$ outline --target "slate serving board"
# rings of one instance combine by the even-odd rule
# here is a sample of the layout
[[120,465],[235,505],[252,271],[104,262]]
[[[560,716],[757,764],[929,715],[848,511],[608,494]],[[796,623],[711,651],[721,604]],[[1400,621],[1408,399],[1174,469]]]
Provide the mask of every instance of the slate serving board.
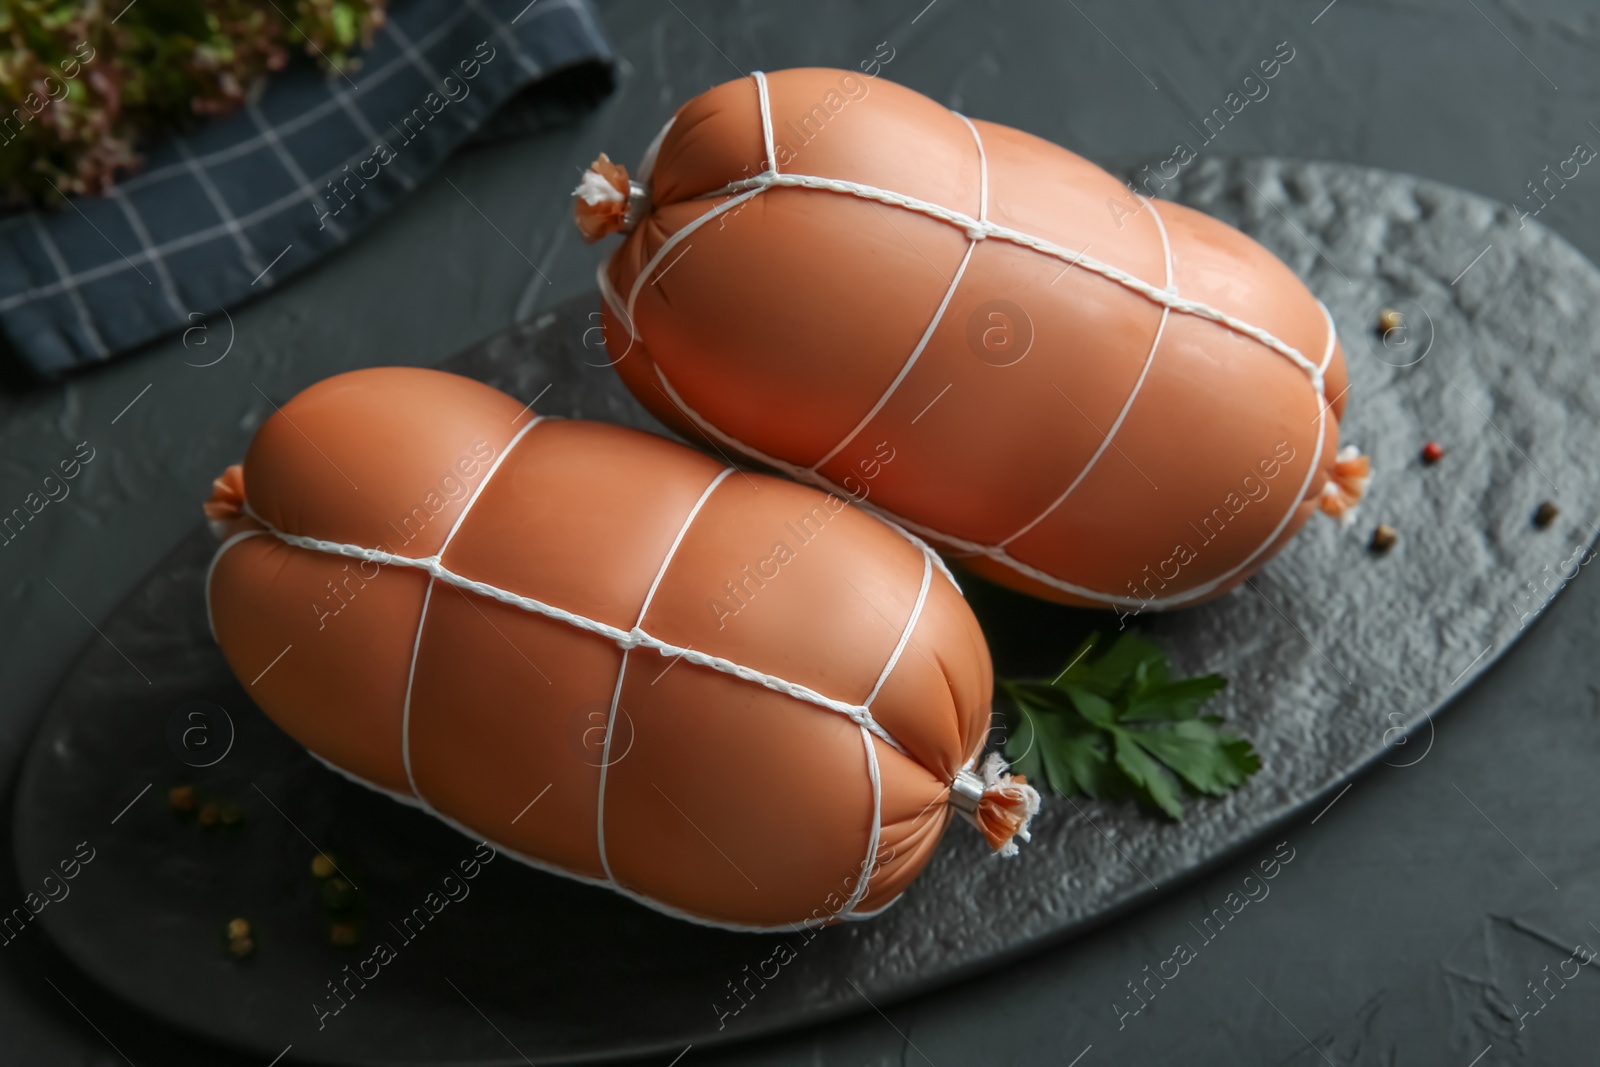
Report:
[[[1316,520],[1249,585],[1211,605],[1133,622],[1164,645],[1181,672],[1218,671],[1231,681],[1215,710],[1254,741],[1266,765],[1247,787],[1223,800],[1193,802],[1181,826],[1120,806],[1049,798],[1020,857],[999,862],[958,822],[912,890],[880,919],[804,935],[735,935],[676,922],[609,894],[495,859],[423,928],[394,927],[474,851],[468,838],[323,769],[254,709],[209,639],[200,584],[215,541],[198,528],[104,624],[46,712],[17,790],[16,855],[22,885],[32,887],[87,842],[95,856],[38,919],[78,965],[122,997],[173,1023],[274,1056],[344,1063],[506,1064],[607,1058],[747,1036],[884,1004],[1089,929],[1328,803],[1348,778],[1376,760],[1404,766],[1426,756],[1435,712],[1503,652],[1579,563],[1600,498],[1600,398],[1592,381],[1600,335],[1600,274],[1566,243],[1500,204],[1408,177],[1327,164],[1200,160],[1162,192],[1250,232],[1297,270],[1332,309],[1346,349],[1352,383],[1344,436],[1371,455],[1379,476],[1353,530]],[[556,413],[658,429],[605,367],[591,301],[580,301],[494,337],[444,363]],[[1112,617],[1029,601],[969,577],[964,581],[1002,674],[1053,674],[1083,633],[1116,625]],[[308,864],[317,849],[330,850],[358,888],[364,948],[333,948]],[[242,810],[238,827],[206,830],[168,810],[166,789],[182,782]],[[242,963],[224,957],[222,927],[235,915],[251,920],[259,947]],[[377,940],[388,940],[395,956],[364,984],[341,983]],[[1378,520],[1398,527],[1401,540],[1385,558],[1368,555],[1365,541]],[[1384,306],[1403,311],[1407,331],[1380,339],[1372,326]],[[1546,498],[1563,508],[1549,529],[1536,529],[1530,516]],[[1417,452],[1432,437],[1448,450],[1438,467],[1423,468]]]

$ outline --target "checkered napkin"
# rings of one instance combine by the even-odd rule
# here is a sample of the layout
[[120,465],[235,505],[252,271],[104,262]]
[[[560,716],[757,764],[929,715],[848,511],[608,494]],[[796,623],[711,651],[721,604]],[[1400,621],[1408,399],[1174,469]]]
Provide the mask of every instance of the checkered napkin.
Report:
[[613,53],[588,0],[398,0],[358,69],[346,79],[301,65],[270,78],[262,98],[239,113],[156,147],[142,170],[101,197],[78,197],[60,211],[20,213],[0,219],[0,336],[21,362],[48,379],[187,327],[287,279],[367,229],[515,95],[516,102],[492,124],[496,132],[530,131],[569,117],[610,90]]

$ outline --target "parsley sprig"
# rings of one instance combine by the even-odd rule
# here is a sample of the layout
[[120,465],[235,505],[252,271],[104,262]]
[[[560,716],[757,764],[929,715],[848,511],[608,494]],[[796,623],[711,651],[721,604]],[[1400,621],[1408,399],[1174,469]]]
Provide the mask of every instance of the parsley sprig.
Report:
[[1200,708],[1227,684],[1218,674],[1171,680],[1166,656],[1154,643],[1126,632],[1108,647],[1091,656],[1101,642],[1097,633],[1084,640],[1063,671],[1052,680],[1002,680],[999,687],[1016,708],[1017,718],[1004,747],[1014,770],[1060,794],[1116,799],[1132,796],[1158,808],[1176,821],[1183,816],[1180,781],[1199,794],[1220,796],[1243,784],[1262,764],[1248,740],[1221,730],[1219,716],[1200,714]]

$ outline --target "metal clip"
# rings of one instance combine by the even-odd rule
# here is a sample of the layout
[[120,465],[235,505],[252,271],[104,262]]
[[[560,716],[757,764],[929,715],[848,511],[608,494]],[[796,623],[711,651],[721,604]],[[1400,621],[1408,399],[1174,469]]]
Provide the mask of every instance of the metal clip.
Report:
[[649,199],[649,193],[646,187],[637,181],[629,181],[627,204],[621,232],[630,233],[641,219],[650,212],[652,206]]
[[970,770],[960,770],[950,785],[949,803],[959,811],[969,814],[975,813],[978,809],[985,787],[983,778]]

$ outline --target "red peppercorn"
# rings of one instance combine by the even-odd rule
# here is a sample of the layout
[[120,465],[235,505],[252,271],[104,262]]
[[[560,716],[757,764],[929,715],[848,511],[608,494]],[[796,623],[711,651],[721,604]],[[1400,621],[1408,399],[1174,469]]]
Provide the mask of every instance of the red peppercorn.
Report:
[[1431,465],[1436,463],[1444,456],[1444,450],[1437,442],[1429,440],[1424,446],[1421,455],[1422,461],[1426,464]]

